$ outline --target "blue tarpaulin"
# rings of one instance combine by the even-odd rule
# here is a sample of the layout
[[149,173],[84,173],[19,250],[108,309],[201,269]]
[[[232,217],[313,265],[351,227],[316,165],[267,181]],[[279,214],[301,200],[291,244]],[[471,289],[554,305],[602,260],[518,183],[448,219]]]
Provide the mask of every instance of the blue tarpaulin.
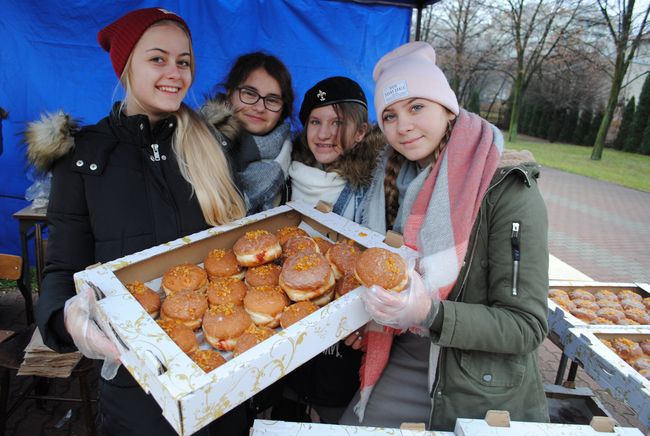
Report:
[[86,124],[92,124],[108,114],[112,102],[121,99],[121,90],[107,54],[98,45],[96,35],[101,28],[132,9],[159,6],[178,13],[186,20],[191,29],[197,65],[196,80],[185,101],[196,108],[224,77],[235,58],[241,54],[259,49],[275,55],[285,62],[293,76],[297,113],[304,91],[317,81],[332,75],[345,75],[359,81],[371,102],[373,94],[372,67],[383,54],[408,40],[411,12],[410,8],[324,0],[293,0],[129,1],[51,0],[45,2],[0,0],[0,106],[9,112],[9,118],[2,122],[4,150],[0,158],[0,252],[19,254],[18,224],[10,215],[29,204],[24,198],[26,188],[31,184],[20,136],[27,122],[38,118],[40,113],[63,109]]

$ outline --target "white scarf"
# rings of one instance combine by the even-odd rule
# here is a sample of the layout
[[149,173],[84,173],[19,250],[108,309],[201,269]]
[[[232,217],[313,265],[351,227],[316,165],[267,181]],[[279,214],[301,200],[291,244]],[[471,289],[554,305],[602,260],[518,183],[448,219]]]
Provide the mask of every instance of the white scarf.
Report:
[[346,184],[346,181],[336,173],[323,171],[317,168],[311,167],[297,161],[293,161],[289,168],[289,175],[291,179],[291,200],[301,200],[314,205],[320,200],[333,204],[335,203]]

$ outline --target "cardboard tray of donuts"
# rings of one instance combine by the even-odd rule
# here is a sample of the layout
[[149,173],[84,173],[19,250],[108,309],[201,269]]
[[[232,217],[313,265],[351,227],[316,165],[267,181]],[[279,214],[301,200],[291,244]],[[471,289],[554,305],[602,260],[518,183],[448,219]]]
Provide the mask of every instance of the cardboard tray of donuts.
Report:
[[650,326],[640,326],[603,326],[577,327],[569,329],[569,333],[564,348],[564,352],[568,357],[581,363],[585,371],[602,387],[608,390],[612,396],[626,403],[637,413],[639,420],[650,427]]
[[74,277],[77,291],[91,288],[96,298],[93,309],[99,325],[120,350],[122,363],[144,390],[152,395],[161,407],[164,416],[179,434],[189,436],[368,322],[369,317],[356,290],[360,283],[351,277],[357,265],[372,252],[386,256],[378,268],[360,268],[362,280],[383,270],[384,278],[393,279],[418,255],[408,247],[389,247],[383,242],[386,237],[332,213],[324,213],[304,203],[293,202],[270,210],[175,240],[77,273]]
[[598,329],[602,327],[624,328],[628,326],[650,326],[650,285],[643,283],[618,283],[587,281],[558,281],[553,280],[549,281],[548,319],[549,329],[556,334],[563,346],[566,342],[570,327],[585,327],[591,329]]

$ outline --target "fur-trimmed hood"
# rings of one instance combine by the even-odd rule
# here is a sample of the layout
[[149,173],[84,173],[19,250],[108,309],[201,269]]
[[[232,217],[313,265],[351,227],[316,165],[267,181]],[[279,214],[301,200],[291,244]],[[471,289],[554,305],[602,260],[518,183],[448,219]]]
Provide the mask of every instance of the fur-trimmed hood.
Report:
[[24,133],[24,139],[27,146],[27,159],[38,171],[43,172],[49,171],[55,161],[70,152],[74,147],[74,135],[78,128],[78,121],[62,111],[54,113],[47,113],[42,115],[40,121],[34,121],[29,123]]
[[536,162],[532,153],[527,150],[516,150],[504,149],[503,151],[494,176],[492,180],[492,184],[499,183],[507,174],[512,173],[517,175],[530,187],[535,179],[540,176],[540,170],[541,166]]
[[[328,167],[327,171],[336,172],[354,187],[365,186],[369,186],[372,179],[373,172],[380,155],[387,143],[386,139],[378,126],[372,125],[363,140],[350,150],[339,157],[333,164]],[[314,167],[318,164],[308,147],[302,139],[303,134],[294,140],[294,152],[292,158],[306,165]]]
[[[75,147],[74,136],[80,127],[78,120],[62,111],[42,114],[40,119],[29,123],[24,133],[24,141],[27,147],[27,160],[40,172],[46,172],[50,170],[55,161],[70,152]],[[241,124],[236,118],[226,99],[219,96],[212,99],[207,100],[200,110],[201,116],[230,141],[235,141],[241,130]]]
[[242,129],[241,122],[234,116],[234,112],[224,94],[219,94],[214,97],[206,100],[199,110],[204,119],[231,142],[236,141]]
[[500,168],[525,164],[531,164],[536,162],[535,158],[531,152],[527,150],[518,150],[504,149],[499,163],[497,168]]

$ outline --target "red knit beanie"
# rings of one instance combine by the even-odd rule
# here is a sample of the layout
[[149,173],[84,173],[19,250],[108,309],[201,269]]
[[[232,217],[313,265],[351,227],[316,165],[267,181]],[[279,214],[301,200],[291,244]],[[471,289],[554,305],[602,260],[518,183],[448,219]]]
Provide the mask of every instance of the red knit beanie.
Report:
[[103,49],[110,53],[111,62],[118,78],[121,76],[128,58],[136,44],[146,30],[158,21],[171,20],[181,23],[188,33],[189,37],[189,28],[183,19],[174,13],[161,8],[143,8],[128,13],[104,28],[98,34],[98,42]]

